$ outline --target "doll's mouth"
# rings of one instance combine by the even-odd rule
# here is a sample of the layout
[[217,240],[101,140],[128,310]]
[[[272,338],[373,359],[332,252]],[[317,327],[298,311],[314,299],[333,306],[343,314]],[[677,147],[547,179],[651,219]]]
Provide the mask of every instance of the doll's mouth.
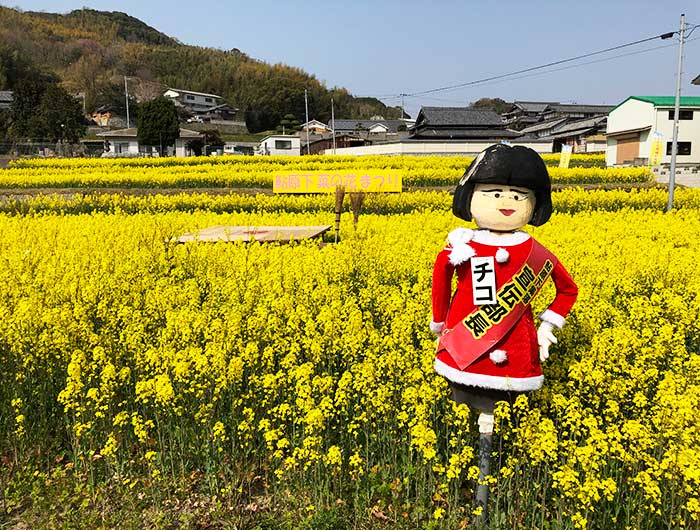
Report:
[[508,216],[509,216],[516,212],[515,211],[514,209],[499,209],[499,210],[503,215]]

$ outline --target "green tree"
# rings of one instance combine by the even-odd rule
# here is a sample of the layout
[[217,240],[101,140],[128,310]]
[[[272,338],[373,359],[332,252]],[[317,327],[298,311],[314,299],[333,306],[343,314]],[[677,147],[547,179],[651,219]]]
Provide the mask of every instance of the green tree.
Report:
[[474,108],[485,109],[491,109],[500,114],[504,113],[510,110],[512,106],[512,103],[509,103],[499,98],[482,98],[474,102],[470,103],[470,107]]
[[[120,83],[106,83],[100,87],[99,90],[93,101],[92,109],[89,105],[87,111],[93,111],[103,106],[107,107],[120,116],[126,116],[126,102],[124,90],[124,85]],[[132,119],[138,114],[138,104],[136,99],[131,93],[129,96],[129,110],[132,121],[132,125],[136,120]]]
[[36,113],[41,101],[46,88],[53,80],[48,78],[33,70],[28,70],[26,75],[16,80],[13,87],[14,93],[10,111],[12,124],[10,128],[10,133],[11,137],[18,140],[32,137],[34,132],[33,130]]
[[277,132],[289,134],[293,133],[300,130],[301,126],[300,122],[294,115],[290,113],[285,115],[280,122],[276,129]]
[[220,148],[224,146],[225,142],[221,137],[219,130],[215,129],[208,129],[200,131],[203,135],[205,144],[212,147],[216,148]]
[[245,111],[245,120],[247,129],[252,133],[256,133],[270,130],[275,128],[276,124],[280,122],[280,117],[278,113],[268,108],[262,108],[252,107]]
[[30,139],[57,142],[77,143],[86,131],[86,122],[82,112],[82,106],[81,102],[69,94],[60,86],[52,82],[48,83],[40,77],[32,76],[17,83],[10,114],[12,122],[9,135],[15,139]]
[[188,149],[193,150],[194,156],[202,156],[202,152],[204,147],[204,140],[201,138],[195,138],[195,139],[188,141],[186,145]]
[[179,135],[179,124],[177,112],[174,104],[172,100],[164,96],[160,96],[150,101],[142,103],[139,107],[138,116],[138,140],[141,145],[152,146],[157,147],[161,156],[163,156],[165,146],[173,146]]
[[66,143],[77,143],[87,130],[86,121],[83,115],[81,102],[69,94],[61,87],[55,84],[51,84],[46,87],[34,116],[30,121],[30,136],[54,142],[60,141]]

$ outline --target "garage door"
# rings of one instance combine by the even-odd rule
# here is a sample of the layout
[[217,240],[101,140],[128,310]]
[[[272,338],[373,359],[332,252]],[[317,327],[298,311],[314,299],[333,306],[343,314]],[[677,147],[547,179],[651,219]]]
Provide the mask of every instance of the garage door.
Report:
[[632,134],[617,137],[617,155],[616,164],[632,163],[634,159],[639,157],[639,153],[640,133],[634,133]]

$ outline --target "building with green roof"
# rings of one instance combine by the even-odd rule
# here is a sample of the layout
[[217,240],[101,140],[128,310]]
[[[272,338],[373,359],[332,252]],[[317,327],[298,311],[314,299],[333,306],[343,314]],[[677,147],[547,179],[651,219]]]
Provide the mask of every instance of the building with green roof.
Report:
[[[640,164],[647,164],[653,139],[661,138],[663,149],[662,164],[670,163],[673,132],[675,96],[630,96],[611,110],[608,116],[606,162],[608,166]],[[677,164],[700,164],[700,97],[686,96],[680,99]]]

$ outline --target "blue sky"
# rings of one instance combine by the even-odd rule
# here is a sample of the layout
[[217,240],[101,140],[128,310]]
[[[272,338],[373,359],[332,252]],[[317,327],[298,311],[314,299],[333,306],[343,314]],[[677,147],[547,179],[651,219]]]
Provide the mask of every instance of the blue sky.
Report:
[[[237,48],[257,59],[300,67],[330,86],[343,86],[356,95],[378,96],[408,94],[477,80],[591,52],[679,29],[680,13],[685,13],[687,22],[700,25],[700,0],[548,2],[540,1],[442,1],[384,0],[228,1],[210,0],[206,2],[152,1],[31,0],[0,3],[25,10],[65,12],[86,6],[94,9],[124,11],[184,43],[226,49]],[[421,105],[458,106],[485,97],[614,105],[630,95],[673,95],[675,88],[678,49],[677,40],[657,40],[587,60],[601,62],[418,97],[405,97],[405,109],[415,117]],[[700,87],[690,85],[690,80],[700,74],[700,27],[687,42],[684,55],[683,95],[700,96]],[[394,106],[401,101],[398,97],[382,100]],[[599,61],[623,53],[636,53],[625,57]],[[637,52],[662,46],[666,47],[642,53]]]

